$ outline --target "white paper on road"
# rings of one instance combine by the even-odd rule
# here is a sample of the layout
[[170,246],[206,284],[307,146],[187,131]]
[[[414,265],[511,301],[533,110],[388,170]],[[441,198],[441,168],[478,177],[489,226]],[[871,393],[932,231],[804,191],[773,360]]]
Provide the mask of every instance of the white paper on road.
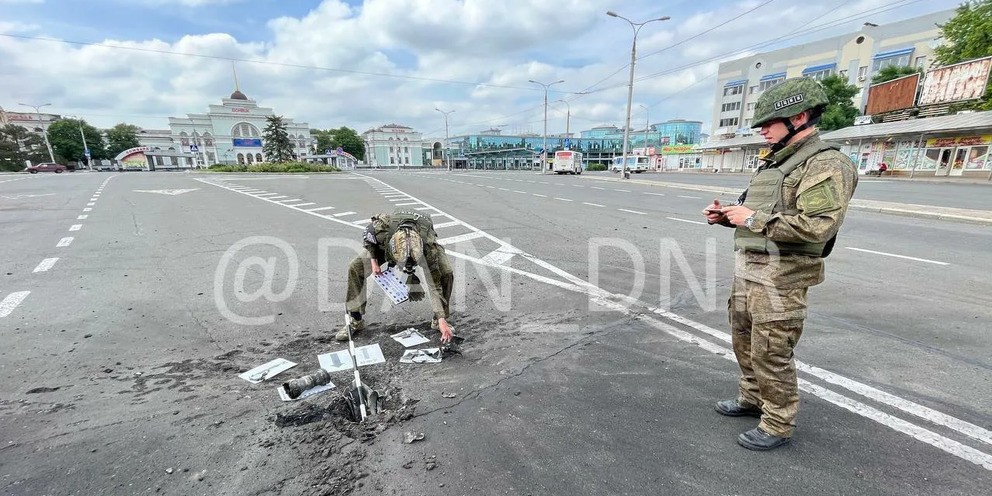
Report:
[[294,399],[290,398],[285,390],[282,386],[277,387],[278,394],[283,401],[297,401],[329,390],[335,387],[333,383],[329,383],[327,384],[313,387],[302,392],[302,393],[298,398]]
[[409,328],[405,330],[390,336],[395,340],[407,348],[429,342],[430,340],[422,335],[419,331],[413,328]]
[[373,275],[375,280],[394,304],[399,304],[409,300],[409,293],[405,282],[400,280],[398,272],[395,267],[391,267],[379,275]]
[[254,384],[258,384],[268,379],[297,365],[297,364],[282,358],[278,358],[265,364],[261,365],[243,373],[238,376],[243,379]]
[[426,349],[406,350],[404,354],[400,359],[401,363],[441,363],[441,353],[439,348],[424,348]]
[[[318,359],[320,367],[329,372],[334,372],[352,369],[352,361],[348,349],[332,353],[318,355]],[[355,348],[355,358],[359,367],[380,363],[385,363],[385,358],[378,343]]]

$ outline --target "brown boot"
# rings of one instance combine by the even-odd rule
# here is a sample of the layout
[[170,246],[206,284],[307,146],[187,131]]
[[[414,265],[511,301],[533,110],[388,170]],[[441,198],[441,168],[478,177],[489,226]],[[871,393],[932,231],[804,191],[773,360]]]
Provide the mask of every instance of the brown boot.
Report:
[[[352,328],[351,331],[352,336],[353,336],[364,330],[365,326],[364,320],[360,320],[356,321],[352,320],[351,323]],[[336,335],[335,337],[337,341],[348,341],[348,335],[347,322]]]

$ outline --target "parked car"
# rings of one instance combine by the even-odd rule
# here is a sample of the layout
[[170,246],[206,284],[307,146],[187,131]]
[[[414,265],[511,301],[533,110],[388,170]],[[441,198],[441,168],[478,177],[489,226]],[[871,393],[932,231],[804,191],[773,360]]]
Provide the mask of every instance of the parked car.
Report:
[[41,163],[26,167],[25,171],[35,174],[39,172],[50,172],[61,173],[67,170],[66,166],[54,163]]

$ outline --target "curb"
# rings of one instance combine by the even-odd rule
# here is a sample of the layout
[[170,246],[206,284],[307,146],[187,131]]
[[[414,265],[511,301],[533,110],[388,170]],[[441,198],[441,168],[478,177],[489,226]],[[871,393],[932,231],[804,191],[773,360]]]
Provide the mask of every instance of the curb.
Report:
[[[942,207],[931,207],[935,210],[924,210],[914,209],[908,204],[889,203],[866,200],[853,199],[850,203],[849,208],[861,211],[920,218],[949,221],[992,226],[992,211],[980,210],[953,209],[953,213]],[[638,180],[634,179],[624,180],[616,178],[590,176],[586,179],[614,182],[631,183],[652,186],[715,193],[721,195],[739,196],[739,191],[735,189],[711,186],[703,186],[680,183]]]

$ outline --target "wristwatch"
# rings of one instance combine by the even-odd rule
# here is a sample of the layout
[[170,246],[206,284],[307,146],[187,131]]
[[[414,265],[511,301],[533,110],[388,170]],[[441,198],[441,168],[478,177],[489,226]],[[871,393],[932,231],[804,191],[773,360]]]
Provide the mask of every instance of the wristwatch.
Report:
[[754,222],[756,213],[753,213],[745,219],[743,223],[744,226],[749,229],[751,228]]

